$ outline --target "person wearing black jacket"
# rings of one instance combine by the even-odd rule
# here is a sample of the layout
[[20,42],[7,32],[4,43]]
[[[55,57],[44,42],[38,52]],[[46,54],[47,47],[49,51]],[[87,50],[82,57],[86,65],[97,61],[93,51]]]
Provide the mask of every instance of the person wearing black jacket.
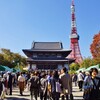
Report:
[[100,100],[100,77],[98,77],[98,70],[95,68],[91,68],[90,73],[90,75],[86,76],[85,80],[84,78],[84,83],[83,87],[84,89],[83,96],[84,100]]
[[56,84],[59,83],[59,78],[58,71],[54,71],[53,73],[52,71],[52,75],[50,79],[51,88],[51,92],[53,100],[59,100],[60,96],[60,92],[56,90],[58,89],[55,88],[57,88]]
[[98,71],[97,68],[92,68],[90,71],[90,73],[92,81],[93,86],[92,87],[90,94],[90,99],[88,100],[100,100],[100,77],[96,76],[98,75]]
[[12,95],[12,77],[13,79],[11,72],[9,72],[8,75],[9,76],[8,79],[8,89],[10,89],[10,94],[8,95]]
[[32,74],[31,78],[29,80],[30,84],[31,82],[30,89],[31,100],[33,100],[33,95],[35,98],[35,100],[37,100],[38,94],[39,81],[39,78],[37,72],[34,72],[34,74]]
[[[66,98],[66,100],[68,100],[69,100],[69,96],[67,95],[70,95],[70,100],[74,100],[73,99],[72,90],[72,81],[70,75],[69,75],[66,67],[63,67],[61,70],[61,75],[59,77],[62,89],[62,100],[65,100],[64,98],[67,97]],[[65,97],[64,97],[64,96],[65,96]]]
[[0,97],[3,89],[3,84],[1,79],[3,78],[0,76]]

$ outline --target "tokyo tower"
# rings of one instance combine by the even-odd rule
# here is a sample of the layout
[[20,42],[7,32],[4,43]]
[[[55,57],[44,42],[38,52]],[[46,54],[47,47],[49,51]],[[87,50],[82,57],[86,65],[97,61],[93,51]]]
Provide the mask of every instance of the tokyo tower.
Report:
[[72,51],[69,56],[69,58],[73,58],[76,59],[75,62],[80,63],[82,60],[82,58],[79,45],[78,41],[79,39],[79,35],[77,33],[76,21],[75,14],[75,9],[74,0],[72,0],[71,9],[71,28],[70,41],[70,48]]

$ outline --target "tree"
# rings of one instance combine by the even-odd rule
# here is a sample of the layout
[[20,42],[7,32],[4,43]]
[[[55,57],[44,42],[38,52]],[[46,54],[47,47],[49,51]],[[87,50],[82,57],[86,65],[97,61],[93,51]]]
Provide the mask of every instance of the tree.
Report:
[[91,43],[90,48],[93,58],[95,59],[99,58],[100,60],[100,31],[99,33],[94,35],[92,45]]
[[81,66],[77,63],[73,63],[71,64],[70,65],[70,69],[71,71],[75,71],[79,69],[80,67]]
[[100,57],[95,57],[97,58],[93,58],[94,65],[100,64]]
[[92,58],[88,57],[89,58],[84,58],[81,64],[81,67],[86,68],[91,67],[89,66],[95,65],[94,60]]
[[26,58],[17,53],[14,53],[12,52],[8,49],[1,48],[3,49],[1,49],[0,58],[0,65],[9,66],[7,67],[13,68],[14,68],[14,67],[19,65],[20,66],[26,66],[27,62],[26,64]]
[[2,55],[0,52],[0,64],[2,65],[4,61],[3,53]]

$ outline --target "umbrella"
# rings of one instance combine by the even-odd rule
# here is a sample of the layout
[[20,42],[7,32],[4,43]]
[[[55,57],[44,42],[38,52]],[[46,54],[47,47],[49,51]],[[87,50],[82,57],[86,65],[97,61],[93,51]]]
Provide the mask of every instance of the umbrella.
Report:
[[17,73],[17,72],[21,72],[22,71],[18,68],[19,69],[15,68],[12,68],[12,72]]
[[83,72],[87,70],[85,68],[81,68],[75,72],[79,73],[81,70]]
[[14,67],[13,70],[13,72],[16,72],[17,71]]
[[86,69],[86,71],[90,71],[91,68],[97,68],[99,71],[99,63],[98,65],[90,66],[90,67]]
[[21,72],[21,70],[20,69],[16,69],[16,72]]
[[13,68],[12,69],[13,72],[17,72],[17,69]]
[[0,65],[0,71],[11,71],[13,70],[8,67],[9,66],[4,66]]
[[1,64],[0,67],[0,71],[5,71],[5,69]]
[[14,71],[12,69],[7,66],[3,66],[5,69],[5,71]]

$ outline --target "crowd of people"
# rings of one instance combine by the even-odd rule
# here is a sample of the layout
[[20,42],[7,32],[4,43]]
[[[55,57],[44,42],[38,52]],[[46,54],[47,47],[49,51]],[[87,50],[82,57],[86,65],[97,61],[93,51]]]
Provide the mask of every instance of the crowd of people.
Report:
[[100,73],[99,73],[97,68],[91,68],[91,70],[87,72],[83,72],[81,71],[77,74],[73,74],[72,79],[73,82],[76,87],[78,85],[80,91],[84,90],[83,91],[83,99],[86,100],[100,100]]
[[15,73],[7,72],[0,75],[0,94],[1,100],[4,98],[4,95],[12,95],[12,89],[15,87],[19,87],[19,94],[22,96],[25,89],[26,87],[28,91],[29,89],[30,95],[30,100],[33,100],[33,97],[35,100],[39,100],[38,99],[39,96],[40,100],[59,100],[61,97],[61,100],[75,100],[73,99],[72,88],[72,84],[74,84],[74,86],[78,86],[79,87],[79,91],[83,91],[83,99],[86,100],[100,100],[100,77],[98,75],[98,70],[95,68],[93,68],[89,71],[91,72],[84,72],[86,73],[81,72],[81,71],[77,74],[70,75],[66,67],[64,67],[60,70],[46,71],[35,71],[24,73],[26,72]]
[[60,70],[62,71],[56,71],[58,70],[52,71],[50,71],[46,73],[45,71],[40,73],[36,72],[32,73],[31,76],[31,77],[28,81],[29,84],[31,84],[30,86],[30,90],[31,100],[33,100],[33,97],[35,97],[35,100],[37,100],[37,97],[40,96],[40,100],[49,100],[47,99],[54,100],[59,100],[61,98],[63,100],[65,100],[66,97],[66,100],[69,100],[70,97],[70,100],[73,100],[72,89],[72,83],[70,75],[68,74],[68,70],[64,67]]

